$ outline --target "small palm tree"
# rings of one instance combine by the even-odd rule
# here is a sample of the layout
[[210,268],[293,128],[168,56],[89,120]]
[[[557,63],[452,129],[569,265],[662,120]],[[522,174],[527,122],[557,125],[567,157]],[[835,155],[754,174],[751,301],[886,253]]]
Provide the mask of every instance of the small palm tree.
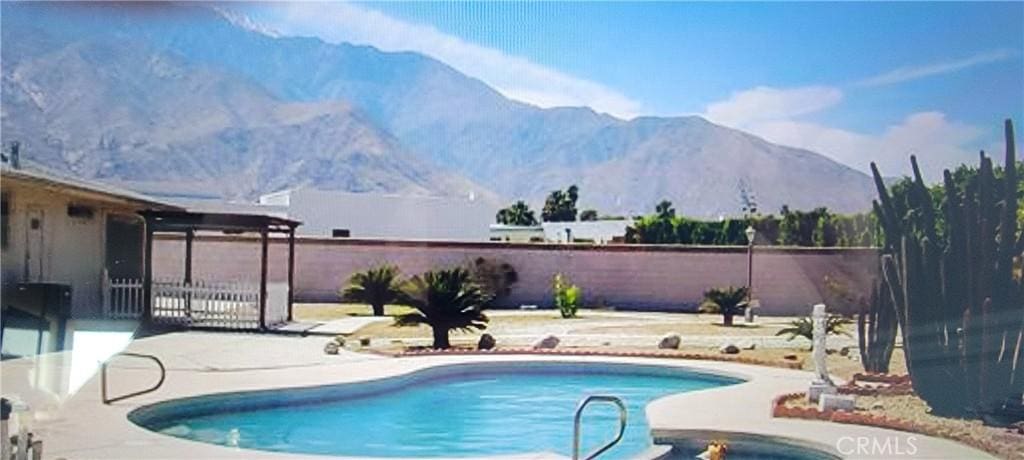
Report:
[[431,271],[411,278],[402,287],[401,302],[418,311],[396,317],[396,326],[412,326],[423,324],[430,326],[433,332],[433,349],[450,349],[449,331],[456,330],[485,329],[488,319],[482,311],[491,298],[473,281],[469,272],[464,267]]
[[[809,317],[804,317],[791,321],[790,326],[777,331],[776,336],[785,335],[789,335],[788,340],[792,340],[797,337],[803,337],[812,343],[809,349],[813,349],[813,319]],[[835,314],[827,316],[825,331],[827,335],[845,335],[850,336],[850,334],[843,329],[846,325],[852,323],[851,319]]]
[[343,301],[370,304],[374,316],[384,316],[384,306],[395,302],[400,293],[399,271],[397,267],[389,265],[383,265],[378,267],[371,268],[354,274],[349,278],[347,286],[343,289],[341,297]]
[[723,316],[723,324],[726,326],[733,326],[733,317],[743,313],[748,304],[748,288],[744,287],[734,287],[730,286],[725,288],[712,288],[704,293],[704,300],[699,308],[701,312],[710,313],[721,313]]

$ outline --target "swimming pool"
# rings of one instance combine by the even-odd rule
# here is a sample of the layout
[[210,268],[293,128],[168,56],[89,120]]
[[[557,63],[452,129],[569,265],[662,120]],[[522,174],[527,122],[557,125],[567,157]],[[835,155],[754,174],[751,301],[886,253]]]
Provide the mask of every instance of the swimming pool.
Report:
[[[602,458],[630,458],[652,445],[644,410],[649,401],[668,394],[700,390],[738,383],[739,379],[715,376],[664,366],[597,363],[527,362],[461,364],[434,367],[398,377],[369,382],[287,390],[221,394],[175,400],[141,408],[128,415],[133,422],[152,430],[172,436],[221,445],[280,452],[371,457],[456,457],[504,455],[543,452],[571,455],[574,409],[579,400],[590,394],[614,394],[625,401],[630,417],[623,441]],[[611,407],[595,405],[588,407],[583,422],[583,451],[588,451],[615,435],[618,413]]]

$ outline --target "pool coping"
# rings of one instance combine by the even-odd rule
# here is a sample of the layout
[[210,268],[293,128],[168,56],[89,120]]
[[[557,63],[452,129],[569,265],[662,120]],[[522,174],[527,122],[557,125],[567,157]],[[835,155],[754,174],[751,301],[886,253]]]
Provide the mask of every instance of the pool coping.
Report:
[[[548,362],[595,362],[656,365],[716,376],[743,379],[741,383],[710,389],[667,395],[648,403],[645,413],[654,438],[663,441],[712,438],[725,440],[752,436],[782,439],[817,448],[844,458],[889,458],[893,456],[845,455],[835,447],[841,438],[868,437],[883,439],[917,439],[918,452],[912,458],[995,458],[978,450],[947,440],[877,428],[823,422],[771,418],[771,402],[778,394],[805,391],[812,377],[809,372],[736,363],[659,358],[596,356],[510,355],[462,355],[391,358],[360,356],[359,360],[338,358],[338,362],[305,367],[259,369],[236,372],[195,372],[186,379],[172,377],[158,392],[107,405],[101,404],[97,379],[92,379],[50,419],[37,422],[37,429],[46,441],[47,456],[73,458],[181,458],[184,452],[191,458],[246,459],[341,459],[362,458],[284,453],[227,447],[179,438],[151,431],[130,421],[128,414],[141,407],[177,399],[211,394],[331,385],[391,378],[446,364]],[[153,378],[153,370],[137,367],[117,368],[120,378],[139,382],[142,387]],[[566,458],[554,453],[541,453],[487,457],[514,460]]]

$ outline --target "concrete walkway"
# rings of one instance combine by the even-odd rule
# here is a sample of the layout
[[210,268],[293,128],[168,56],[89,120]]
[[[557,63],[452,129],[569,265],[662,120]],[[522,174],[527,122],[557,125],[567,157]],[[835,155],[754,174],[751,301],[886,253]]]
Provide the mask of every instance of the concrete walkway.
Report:
[[[872,436],[878,438],[916,436],[919,452],[912,458],[991,458],[983,453],[952,442],[886,430],[820,422],[772,419],[770,415],[770,402],[777,394],[805,390],[811,376],[805,372],[730,363],[658,359],[514,355],[504,356],[444,356],[393,358],[343,351],[338,355],[323,354],[324,338],[230,333],[184,332],[151,337],[132,342],[129,351],[158,355],[167,366],[167,380],[159,391],[109,405],[101,404],[99,378],[90,379],[76,394],[60,394],[59,386],[40,385],[39,375],[66,376],[61,359],[14,360],[0,363],[4,395],[22,398],[35,410],[31,428],[43,440],[47,458],[161,459],[196,458],[239,459],[273,459],[325,458],[224,447],[166,436],[139,427],[127,420],[127,414],[138,407],[166,400],[213,393],[325,385],[392,377],[439,365],[476,362],[581,361],[658,364],[746,378],[748,382],[732,386],[665,397],[648,406],[647,415],[652,428],[658,437],[672,438],[711,435],[720,436],[738,432],[787,437],[833,451],[842,436]],[[159,378],[153,363],[119,356],[110,366],[110,387],[112,395],[123,394],[149,386]],[[525,459],[556,458],[550,453],[513,457]],[[884,458],[867,456],[851,456],[847,458]]]
[[377,323],[389,323],[394,321],[394,318],[387,316],[382,317],[366,316],[352,316],[329,321],[323,323],[308,330],[307,333],[311,334],[326,335],[337,335],[341,334],[348,335],[353,333],[366,326]]

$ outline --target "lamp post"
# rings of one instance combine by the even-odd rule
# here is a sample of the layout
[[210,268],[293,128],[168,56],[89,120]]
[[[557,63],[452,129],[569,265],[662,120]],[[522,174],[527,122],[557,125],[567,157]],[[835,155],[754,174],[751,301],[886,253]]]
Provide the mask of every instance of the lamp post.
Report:
[[744,230],[748,241],[748,249],[747,253],[748,257],[747,272],[747,307],[745,310],[745,322],[749,323],[753,321],[752,294],[752,271],[753,249],[756,233],[756,231],[751,224]]

